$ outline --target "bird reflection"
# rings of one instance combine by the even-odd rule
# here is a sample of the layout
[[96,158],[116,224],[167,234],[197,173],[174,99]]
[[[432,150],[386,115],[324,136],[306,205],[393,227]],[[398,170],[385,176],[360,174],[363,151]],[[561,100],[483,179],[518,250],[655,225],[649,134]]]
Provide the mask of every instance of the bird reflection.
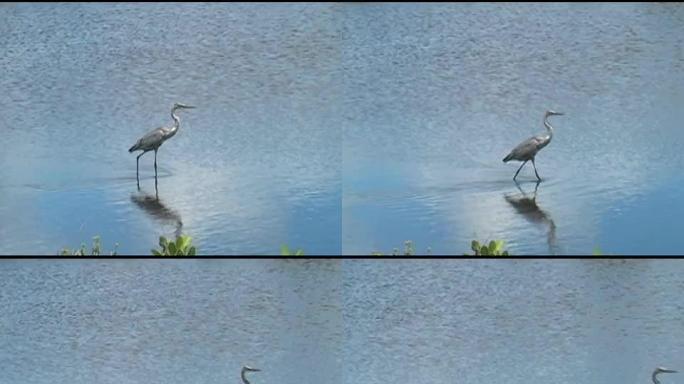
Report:
[[547,240],[549,247],[549,251],[551,254],[555,254],[556,242],[556,226],[553,220],[547,212],[543,210],[537,205],[536,200],[538,188],[541,181],[539,179],[536,183],[533,195],[531,198],[522,189],[517,181],[515,182],[516,186],[521,193],[520,195],[504,195],[506,201],[512,205],[516,210],[520,214],[529,221],[536,224],[543,224],[548,226],[549,230],[547,234]]
[[150,195],[143,192],[131,195],[131,199],[135,204],[152,217],[157,220],[164,223],[172,223],[176,228],[174,233],[176,237],[180,236],[183,224],[180,216],[176,211],[165,206],[159,198],[157,190],[155,196]]

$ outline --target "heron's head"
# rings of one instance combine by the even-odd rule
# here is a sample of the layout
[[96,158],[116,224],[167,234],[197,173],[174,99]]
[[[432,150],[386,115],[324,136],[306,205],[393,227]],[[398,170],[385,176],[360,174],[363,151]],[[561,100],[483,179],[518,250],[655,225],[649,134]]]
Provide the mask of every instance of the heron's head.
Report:
[[243,366],[242,371],[244,372],[257,372],[261,371],[260,369],[247,366]]
[[180,103],[175,103],[173,107],[173,110],[180,109],[191,109],[196,107]]
[[654,371],[654,373],[652,374],[656,375],[660,373],[678,373],[676,372],[678,371],[669,369],[662,367],[657,367]]
[[563,113],[552,111],[554,110],[547,110],[545,115],[546,117],[550,116],[559,115],[563,115]]

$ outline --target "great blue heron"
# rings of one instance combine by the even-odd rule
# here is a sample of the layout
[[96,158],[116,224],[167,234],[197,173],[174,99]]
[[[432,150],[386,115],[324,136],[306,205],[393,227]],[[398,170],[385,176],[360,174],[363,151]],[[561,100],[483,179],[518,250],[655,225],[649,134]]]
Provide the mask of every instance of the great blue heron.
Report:
[[171,111],[171,115],[174,121],[173,127],[160,127],[150,131],[138,140],[129,150],[130,153],[139,150],[143,151],[136,159],[136,176],[139,188],[139,158],[147,152],[154,150],[155,156],[154,164],[155,174],[155,186],[157,181],[157,163],[156,159],[158,150],[161,145],[176,134],[179,128],[180,122],[180,118],[174,113],[179,109],[186,109],[195,108],[195,107],[179,103],[175,103]]
[[246,384],[250,384],[250,383],[246,378],[245,376],[246,372],[259,372],[260,370],[261,369],[254,368],[247,366],[243,366],[242,370],[241,371],[241,378],[243,383]]
[[660,382],[657,378],[656,376],[661,373],[675,373],[678,371],[674,370],[668,369],[661,367],[657,367],[652,374],[652,380],[654,384],[660,384]]
[[522,142],[511,151],[502,161],[505,163],[511,160],[523,161],[523,162],[515,174],[513,179],[515,180],[518,174],[527,161],[532,161],[537,179],[541,180],[536,169],[535,158],[536,154],[550,142],[553,136],[553,129],[548,121],[548,116],[559,115],[563,115],[563,113],[556,112],[549,110],[545,113],[543,122],[545,127],[547,128],[547,133],[534,136]]

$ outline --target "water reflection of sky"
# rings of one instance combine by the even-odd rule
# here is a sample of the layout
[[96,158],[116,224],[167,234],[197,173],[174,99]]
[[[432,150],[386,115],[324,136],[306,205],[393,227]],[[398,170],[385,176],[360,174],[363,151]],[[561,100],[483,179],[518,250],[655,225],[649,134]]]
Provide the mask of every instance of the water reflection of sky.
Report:
[[[625,227],[670,245],[652,248],[670,253],[678,251],[679,235],[668,211],[679,212],[681,204],[667,196],[680,189],[678,173],[684,163],[678,143],[684,139],[682,101],[682,36],[671,31],[684,29],[682,8],[641,4],[573,6],[571,12],[561,3],[540,10],[531,5],[483,5],[467,7],[427,5],[398,6],[393,13],[380,6],[354,13],[356,24],[368,26],[351,32],[350,44],[358,48],[345,57],[350,63],[362,57],[371,64],[359,72],[360,81],[346,88],[345,96],[359,109],[345,109],[354,123],[347,124],[345,132],[344,171],[344,249],[357,253],[368,247],[388,251],[412,239],[419,251],[429,246],[440,253],[458,254],[468,251],[471,239],[503,238],[514,253],[591,253],[596,246],[607,252],[649,252],[636,237],[622,236]],[[505,196],[519,192],[511,179],[519,164],[501,164],[501,159],[521,140],[543,131],[542,118],[546,108],[566,113],[550,120],[556,131],[552,142],[537,157],[537,169],[544,180],[539,186],[536,204],[554,220],[556,246],[549,245],[549,225],[534,224],[507,202]],[[518,176],[523,188],[534,190],[534,170],[529,163]],[[365,34],[364,30],[378,30],[389,25],[385,33]],[[369,210],[383,216],[371,220]],[[641,223],[650,223],[650,229],[643,232]]]
[[[543,180],[535,202],[555,223],[554,253],[588,253],[597,246],[609,253],[640,249],[647,233],[664,252],[676,252],[679,234],[668,222],[681,205],[673,195],[681,189],[678,174],[684,163],[680,148],[684,133],[682,44],[683,8],[666,4],[554,4],[541,8],[531,4],[346,4],[307,5],[133,4],[14,4],[1,9],[7,21],[0,29],[4,47],[0,126],[3,136],[0,212],[1,252],[56,253],[61,246],[75,246],[99,233],[105,244],[119,241],[122,252],[145,252],[162,235],[172,235],[176,229],[141,210],[132,201],[135,156],[125,151],[145,131],[170,121],[169,106],[177,100],[199,107],[181,115],[181,132],[159,152],[159,196],[166,206],[183,218],[183,228],[206,253],[277,253],[282,243],[316,254],[387,252],[411,239],[419,250],[459,254],[468,250],[471,239],[502,238],[516,253],[549,253],[549,227],[528,221],[504,196],[519,192],[510,179],[518,164],[501,164],[501,159],[516,143],[543,130],[541,119],[546,108],[566,113],[551,120],[556,130],[553,141],[536,159]],[[152,153],[141,158],[142,192],[153,193]],[[528,165],[521,173],[522,187],[529,189],[533,169]],[[642,236],[620,237],[627,227]]]
[[[310,253],[336,254],[340,252],[340,139],[334,101],[334,85],[337,80],[334,5],[164,4],[71,4],[65,7],[46,4],[14,4],[2,8],[6,21],[0,28],[5,54],[0,60],[5,76],[0,81],[4,90],[0,103],[5,106],[0,121],[5,150],[0,153],[2,184],[0,231],[4,239],[0,252],[55,253],[63,246],[74,247],[98,234],[108,250],[118,241],[120,253],[147,253],[161,235],[172,236],[176,227],[159,220],[130,200],[135,188],[135,156],[126,151],[141,134],[160,125],[171,123],[169,110],[174,101],[197,105],[197,109],[181,114],[180,133],[159,150],[159,199],[183,219],[183,231],[193,237],[201,253],[278,253],[282,244],[303,248]],[[146,154],[140,161],[142,193],[154,194],[152,154]]]

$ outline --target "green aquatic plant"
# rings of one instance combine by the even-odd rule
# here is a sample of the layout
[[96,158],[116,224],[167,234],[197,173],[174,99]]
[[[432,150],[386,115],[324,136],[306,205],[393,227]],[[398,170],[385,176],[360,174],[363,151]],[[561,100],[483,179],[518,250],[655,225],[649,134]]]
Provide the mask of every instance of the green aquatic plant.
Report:
[[304,253],[302,249],[300,249],[296,250],[293,254],[292,252],[287,245],[282,245],[280,249],[281,256],[304,256]]
[[488,245],[486,244],[481,244],[476,240],[471,241],[471,248],[474,252],[474,256],[509,256],[508,251],[503,250],[504,244],[504,240],[494,240],[490,241]]
[[151,251],[153,255],[158,256],[195,256],[196,252],[196,248],[192,244],[192,237],[185,235],[181,235],[176,238],[175,243],[173,240],[169,241],[164,236],[160,236],[159,243],[160,249],[152,249]]
[[[90,252],[88,252],[84,243],[82,243],[80,248],[74,250],[64,247],[60,253],[60,256],[101,256],[101,241],[100,236],[93,236],[93,243]],[[117,255],[116,250],[119,247],[117,242],[114,247],[114,250],[110,252],[111,257]]]

